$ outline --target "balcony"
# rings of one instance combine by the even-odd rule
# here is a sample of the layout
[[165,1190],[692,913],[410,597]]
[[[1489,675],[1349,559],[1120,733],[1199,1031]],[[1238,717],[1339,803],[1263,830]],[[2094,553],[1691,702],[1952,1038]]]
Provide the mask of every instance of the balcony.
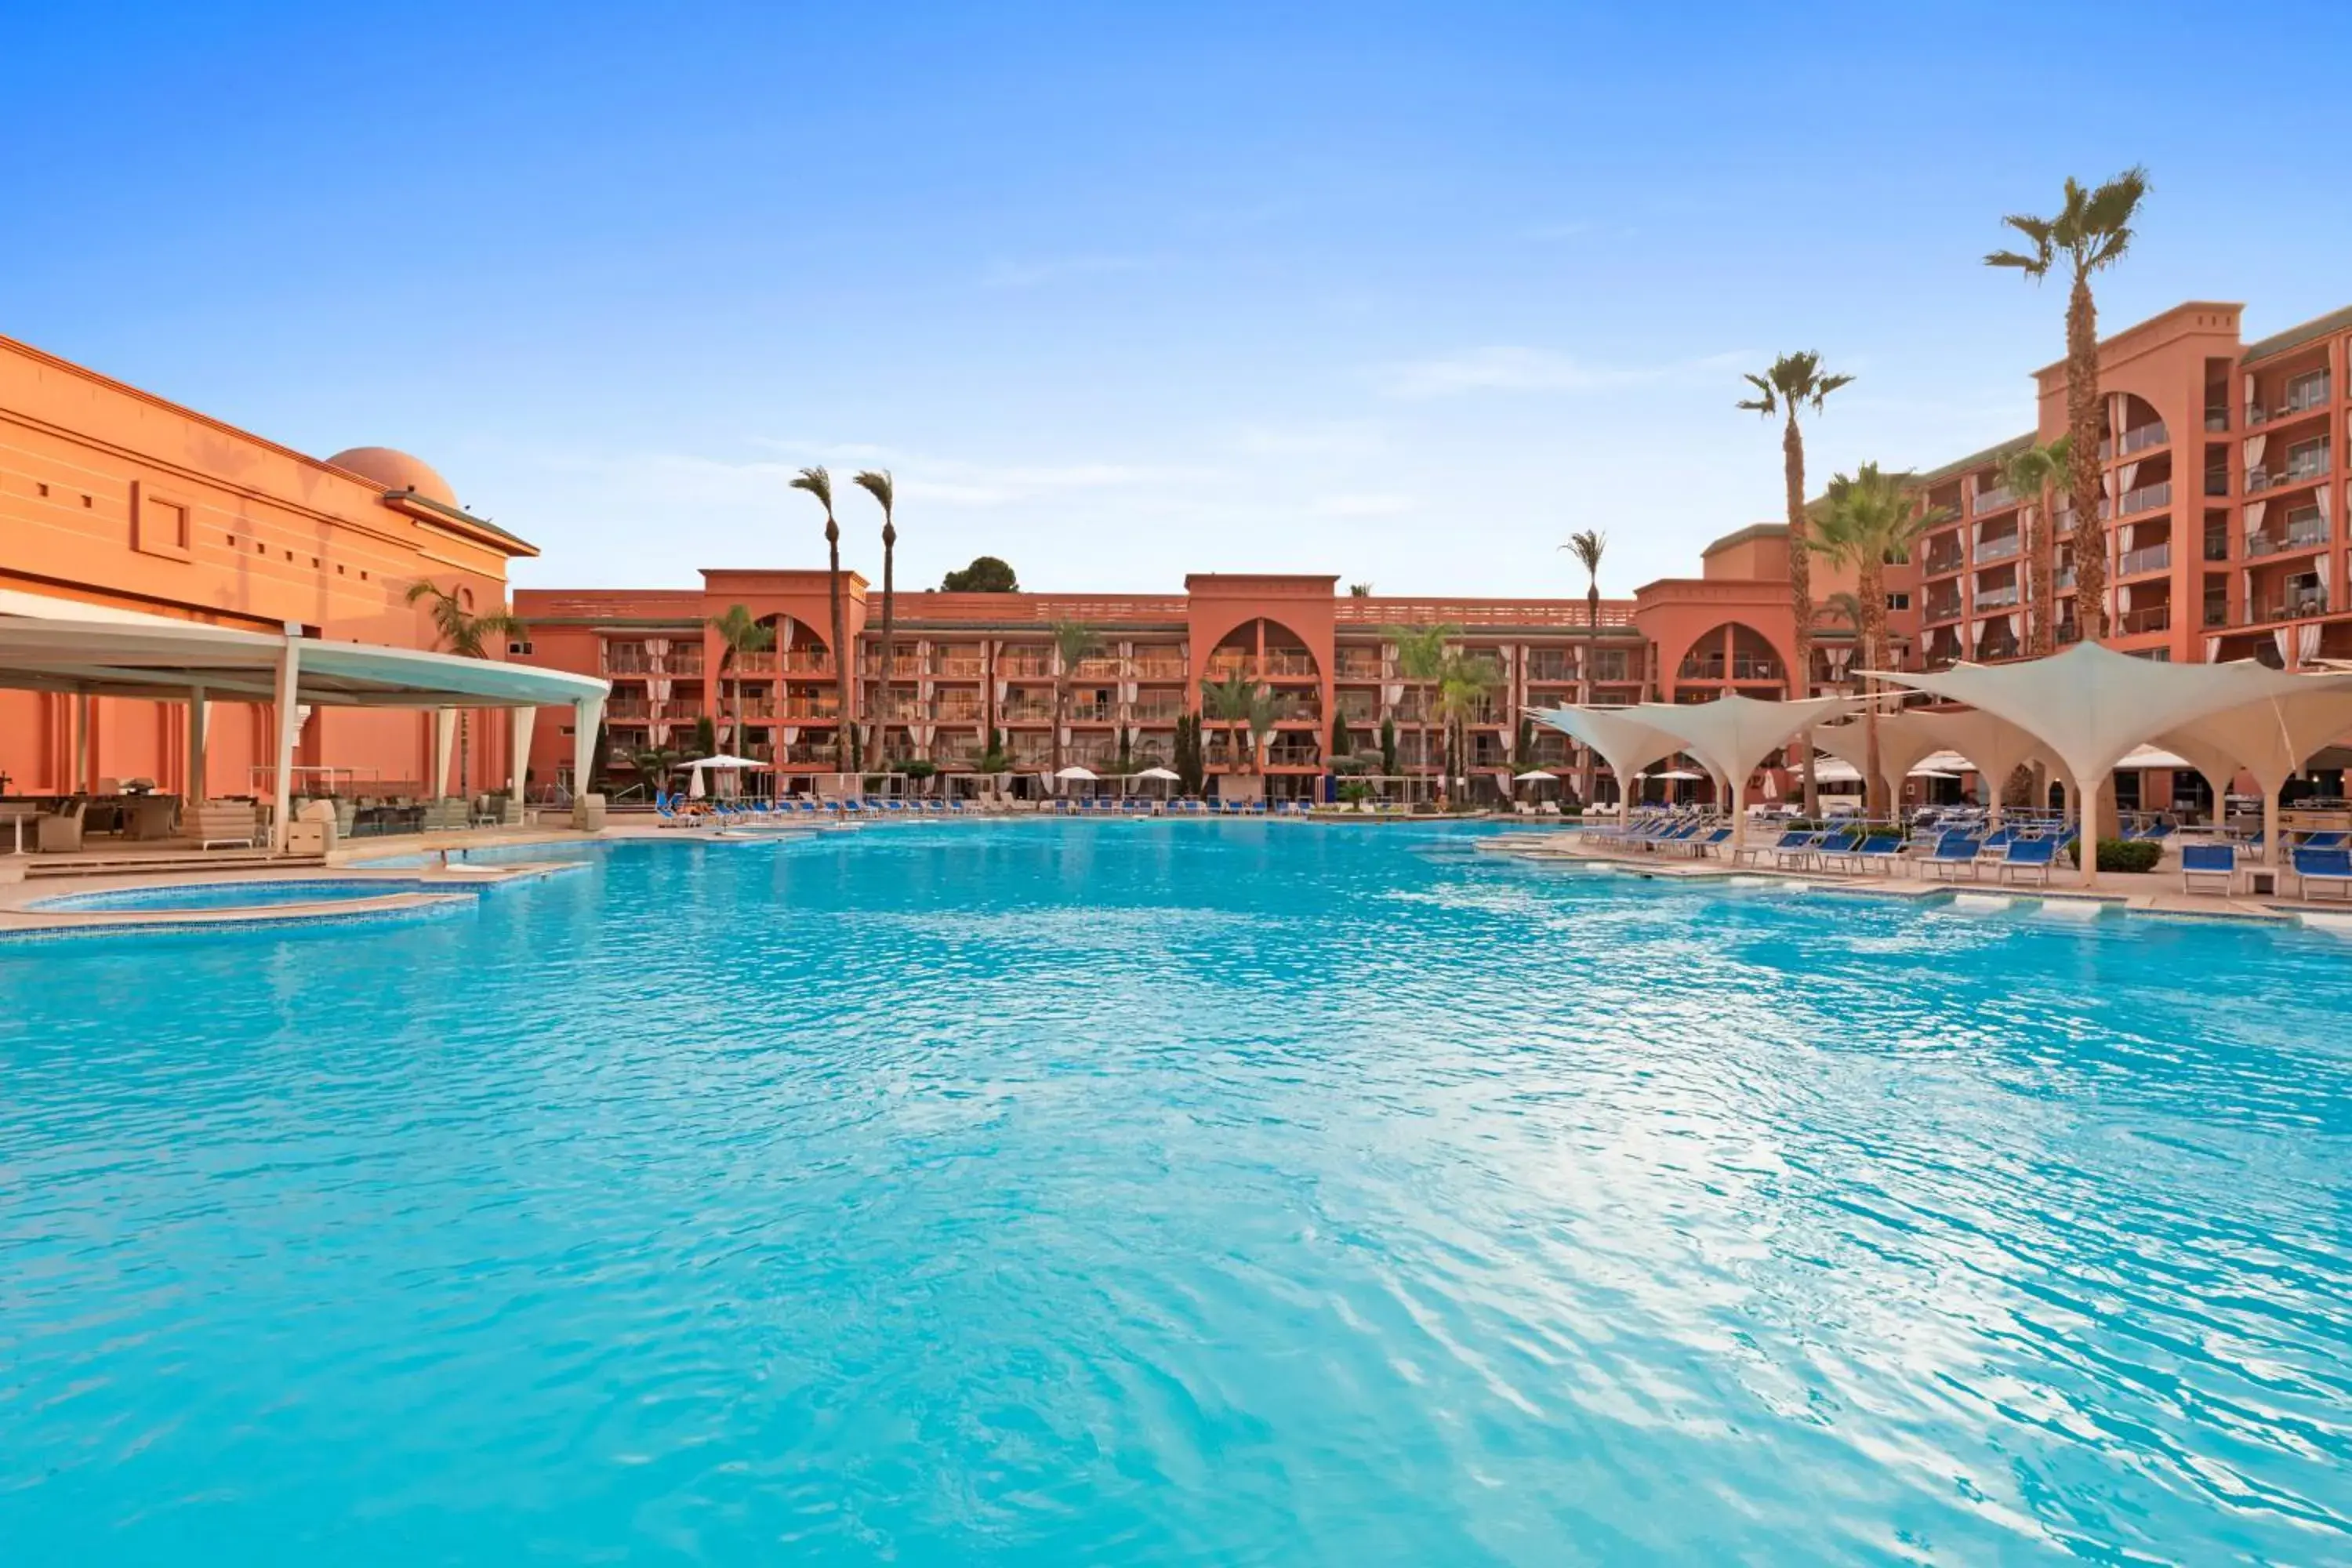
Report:
[[1268,652],[1261,661],[1261,679],[1313,679],[1319,673],[1311,654],[1301,650]]
[[1957,620],[1962,613],[1962,602],[1956,594],[1948,598],[1931,598],[1924,605],[1923,615],[1926,621],[1935,623]]
[[956,656],[935,658],[931,673],[935,679],[979,679],[985,674],[984,661],[978,657]]
[[1079,660],[1071,672],[1076,678],[1083,679],[1118,679],[1123,672],[1122,661],[1115,657],[1095,657]]
[[2278,402],[2266,407],[2258,401],[2247,404],[2246,417],[2250,426],[2293,416],[2323,405],[2332,399],[2332,379],[2327,374],[2301,378],[2291,385]]
[[2015,491],[2005,486],[1979,491],[1971,501],[1971,516],[1999,510],[2016,504],[2019,499]]
[[1625,651],[1613,649],[1594,653],[1589,679],[1595,684],[1617,684],[1638,683],[1643,678],[1631,657]]
[[1166,700],[1138,700],[1131,709],[1133,722],[1154,726],[1171,724],[1188,711],[1185,702],[1181,699],[1171,698]]
[[1781,679],[1782,673],[1777,660],[1752,657],[1736,657],[1728,660],[1719,655],[1708,658],[1685,659],[1677,671],[1678,681],[1722,681],[1727,679],[1737,683],[1776,682]]
[[824,652],[793,651],[782,656],[781,668],[784,673],[793,675],[831,677],[834,673],[834,664],[829,655]]
[[2202,542],[2202,557],[2206,563],[2221,563],[2229,560],[2229,542],[2227,530],[2209,530],[2204,532]]
[[782,705],[777,716],[788,721],[832,721],[839,718],[840,709],[837,700],[816,700],[796,698]]
[[2118,616],[2118,635],[2134,636],[2163,632],[2169,629],[2171,605],[2168,603],[2133,609]]
[[1265,754],[1266,764],[1271,767],[1319,767],[1321,763],[1320,747],[1311,740],[1285,738],[1276,740],[1268,746]]
[[2128,516],[2169,506],[2171,500],[2171,483],[2167,480],[2125,492],[2121,499],[2120,514]]
[[2323,547],[2329,541],[2326,521],[2315,513],[2307,518],[2292,519],[2276,533],[2256,532],[2247,536],[2246,555],[2251,560],[2281,553]]
[[1116,703],[1105,702],[1082,703],[1073,701],[1068,708],[1068,721],[1075,723],[1105,723],[1114,721],[1118,712]]
[[1150,681],[1188,679],[1190,672],[1186,661],[1177,658],[1160,657],[1148,658],[1139,658],[1134,662],[1134,675],[1136,679]]
[[1004,704],[1000,710],[1000,720],[1006,724],[1050,724],[1054,719],[1054,710],[1050,703],[1029,701],[1014,701]]
[[1948,574],[1963,570],[1967,563],[1965,555],[1956,547],[1949,549],[1932,551],[1926,555],[1923,562],[1923,571],[1927,575],[1933,576]]
[[2125,552],[2117,561],[2117,576],[2129,577],[2148,573],[2168,571],[2171,561],[2169,542]]
[[2311,617],[2328,613],[2327,595],[2315,586],[2293,591],[2284,595],[2265,600],[2251,611],[2246,624],[2252,625]]
[[976,724],[984,721],[986,710],[983,704],[971,700],[941,700],[935,703],[934,717],[937,722],[954,724]]
[[698,642],[681,647],[674,646],[663,660],[665,671],[673,676],[701,677],[705,672],[704,648]]
[[1979,611],[2003,608],[2016,605],[2021,596],[2017,584],[2011,583],[1992,588],[1979,589],[1974,601],[1976,609]]
[[1527,670],[1528,679],[1534,682],[1553,683],[1572,683],[1579,679],[1576,661],[1572,656],[1559,653],[1535,653],[1528,656]]
[[2022,547],[2020,534],[2012,533],[1982,540],[1977,545],[1974,552],[1974,561],[1979,563],[2006,560],[2015,557]]
[[2229,417],[2226,406],[2209,406],[2203,413],[2204,429],[2209,433],[2225,433],[2229,428]]
[[613,722],[639,721],[650,721],[651,706],[649,700],[643,698],[613,698],[606,704],[604,713],[606,720]]
[[2277,471],[2259,467],[2249,469],[2246,476],[2246,494],[2252,495],[2269,489],[2284,488],[2311,482],[2329,474],[2332,467],[2329,451],[2323,447],[2314,455],[2292,458]]
[[729,672],[744,677],[769,677],[778,673],[778,656],[772,651],[738,652],[728,664]]
[[2230,495],[2229,476],[2226,468],[2205,470],[2203,494],[2210,498],[2226,498]]
[[1024,652],[1017,654],[1006,653],[999,655],[995,671],[1000,679],[1051,679],[1053,672],[1050,659],[1040,654]]
[[[2168,431],[2159,420],[2125,431],[2120,451],[2126,455],[2168,443]],[[2111,437],[2100,443],[2100,456],[2103,461],[2116,455],[2116,443]]]
[[1378,654],[1368,650],[1340,649],[1336,658],[1336,679],[1355,681],[1377,681],[1382,678],[1381,661]]

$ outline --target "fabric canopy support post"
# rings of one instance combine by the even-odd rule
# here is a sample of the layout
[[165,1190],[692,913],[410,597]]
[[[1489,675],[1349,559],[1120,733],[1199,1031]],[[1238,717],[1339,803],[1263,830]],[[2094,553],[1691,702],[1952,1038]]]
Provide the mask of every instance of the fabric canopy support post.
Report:
[[301,639],[297,630],[288,630],[278,665],[274,708],[275,727],[272,845],[277,853],[285,854],[290,843],[291,773],[300,720],[299,699]]
[[[585,802],[593,775],[595,735],[602,725],[604,704],[600,699],[582,698],[573,702],[573,795],[575,803]],[[584,824],[586,816],[575,808],[575,819]]]
[[189,695],[188,742],[189,749],[186,796],[190,804],[201,804],[206,800],[208,703],[204,686],[192,687]]
[[509,798],[517,802],[524,800],[531,742],[534,736],[537,709],[524,707],[512,710],[509,769]]
[[1706,703],[1683,704],[1645,703],[1632,710],[1641,721],[1673,736],[1716,775],[1728,782],[1735,847],[1745,844],[1746,789],[1748,776],[1766,756],[1808,729],[1857,710],[1860,699],[1835,697],[1790,701],[1760,700],[1733,694]]
[[1581,742],[1601,755],[1618,782],[1620,825],[1629,820],[1636,774],[1654,763],[1682,749],[1680,739],[1633,715],[1634,710],[1598,709],[1571,705],[1534,713],[1531,717]]
[[2011,773],[2044,750],[2033,735],[2008,721],[1980,710],[1917,716],[1936,741],[1933,750],[1950,750],[1967,760],[1984,784],[1990,823],[1997,829],[2001,822],[2001,792]]
[[2157,735],[2189,726],[2197,721],[2295,690],[2310,691],[2314,681],[2341,683],[2352,678],[2300,676],[2268,669],[2252,661],[2216,665],[2159,663],[2119,654],[2085,641],[2050,658],[2008,665],[1958,664],[1940,672],[1875,672],[1880,678],[1989,712],[2023,731],[2063,766],[2074,783],[2083,823],[2082,883],[2096,884],[2098,794],[2101,784],[2124,755]]
[[[2264,861],[2280,864],[2279,797],[2284,786],[2311,755],[2352,730],[2352,678],[2341,676],[2303,677],[2315,689],[2291,691],[2250,706],[2207,716],[2158,737],[2158,742],[2190,761],[2213,784],[2218,812],[2231,777],[2240,767],[2255,777],[2263,801]],[[2223,776],[2216,783],[2215,767]]]
[[458,716],[456,709],[441,708],[434,711],[433,773],[428,791],[430,798],[436,800],[446,798]]

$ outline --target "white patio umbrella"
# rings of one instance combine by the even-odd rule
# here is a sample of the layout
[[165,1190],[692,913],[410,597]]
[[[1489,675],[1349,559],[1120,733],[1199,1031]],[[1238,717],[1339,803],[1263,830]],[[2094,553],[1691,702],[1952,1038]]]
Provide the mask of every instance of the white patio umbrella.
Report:
[[1557,775],[1546,770],[1531,769],[1515,775],[1514,782],[1521,783],[1535,782],[1557,782]]
[[757,760],[725,754],[698,759],[688,764],[689,774],[688,798],[702,799],[707,794],[705,770],[732,773],[747,770],[764,770],[771,765]]
[[1181,774],[1164,767],[1155,766],[1141,771],[1134,776],[1139,780],[1147,779],[1163,782],[1163,799],[1169,795],[1168,784],[1181,781]]
[[1072,764],[1062,768],[1052,776],[1064,783],[1083,782],[1098,782],[1099,775],[1083,765]]

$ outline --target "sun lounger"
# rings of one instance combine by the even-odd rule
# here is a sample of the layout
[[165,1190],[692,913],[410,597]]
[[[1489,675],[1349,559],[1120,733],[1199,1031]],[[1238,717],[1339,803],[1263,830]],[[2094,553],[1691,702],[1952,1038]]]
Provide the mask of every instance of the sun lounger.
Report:
[[2327,830],[2307,833],[2296,843],[2299,848],[2314,850],[2337,850],[2352,847],[2352,836],[2341,831]]
[[2060,845],[2057,838],[2016,838],[2010,843],[1998,867],[2000,879],[2019,883],[2030,876],[2047,886]]
[[1904,839],[1893,832],[1869,835],[1855,849],[1852,858],[1855,869],[1865,872],[1874,867],[1884,868],[1890,876],[1903,857]]
[[1833,837],[1830,833],[1819,831],[1806,831],[1784,836],[1780,843],[1774,846],[1771,851],[1777,868],[1802,868],[1813,861],[1822,847]]
[[2352,849],[2338,847],[2314,848],[2300,845],[2293,850],[2293,867],[2305,899],[2315,900],[2328,895],[2326,890],[2332,889],[2334,897],[2352,900]]
[[1860,830],[1844,829],[1831,835],[1817,846],[1813,852],[1813,858],[1822,869],[1860,870],[1861,867],[1859,857],[1864,836]]
[[2236,880],[2236,848],[2231,844],[2184,844],[2181,852],[2181,870],[2184,892],[2199,892],[2200,882],[2207,889],[2226,897],[2234,892]]
[[1736,863],[1750,863],[1759,861],[1762,856],[1768,853],[1778,855],[1797,850],[1801,846],[1816,836],[1810,830],[1790,830],[1782,833],[1777,842],[1770,844],[1749,844],[1741,848],[1735,857]]
[[1939,876],[1956,878],[1964,868],[1972,879],[1979,875],[1977,862],[1980,841],[1963,831],[1950,831],[1940,835],[1930,853],[1920,861],[1923,870],[1933,868]]

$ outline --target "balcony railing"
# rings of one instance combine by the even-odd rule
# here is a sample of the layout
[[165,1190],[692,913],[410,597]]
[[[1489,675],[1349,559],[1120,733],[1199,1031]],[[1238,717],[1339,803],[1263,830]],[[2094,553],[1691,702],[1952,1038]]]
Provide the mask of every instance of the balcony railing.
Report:
[[2210,498],[2225,498],[2230,494],[2229,480],[2227,469],[2207,469],[2204,475],[2203,494]]
[[936,721],[953,724],[982,722],[985,717],[985,707],[981,702],[966,701],[940,701],[935,704],[934,714]]
[[2209,530],[2204,533],[2202,542],[2202,553],[2204,561],[2210,563],[2226,562],[2229,557],[2228,531]]
[[2122,635],[2140,635],[2166,631],[2170,627],[2170,605],[2167,603],[2131,610],[2119,616],[2118,626]]
[[2300,414],[2326,403],[2332,397],[2332,378],[2324,374],[2293,387],[2275,404],[2266,407],[2258,401],[2249,403],[2246,407],[2247,423],[2252,426]]
[[612,721],[646,721],[651,718],[651,704],[649,700],[642,698],[627,699],[617,698],[608,700],[605,709],[605,718]]
[[1116,658],[1097,657],[1079,660],[1071,671],[1076,678],[1085,679],[1116,679],[1120,678],[1123,669],[1122,661]]
[[2120,508],[2121,514],[2126,516],[2169,506],[2171,499],[2171,484],[2167,480],[2151,485],[2140,487],[2124,493]]
[[837,699],[820,701],[800,699],[782,704],[778,716],[790,721],[830,721],[838,718],[840,710]]
[[1159,725],[1171,724],[1189,711],[1183,700],[1169,700],[1139,701],[1133,705],[1131,711],[1133,721],[1139,724]]
[[2209,407],[2203,412],[2204,429],[2210,433],[2226,432],[2229,427],[2229,416],[2226,407]]
[[793,675],[831,676],[834,672],[834,666],[829,655],[820,652],[792,652],[782,656],[781,667],[783,672]]
[[2248,536],[2246,552],[2249,559],[2323,546],[2328,542],[2328,532],[2325,521],[2315,517],[2309,521],[2291,521],[2278,533],[2256,532]]
[[2264,601],[2250,613],[2248,625],[2310,617],[2328,613],[2327,595],[2321,590],[2314,588],[2296,591],[2283,597]]
[[1988,589],[1979,589],[1975,595],[1975,606],[1979,611],[2011,606],[2018,603],[2021,595],[2019,586],[2012,583]]
[[931,673],[935,679],[974,679],[982,678],[985,671],[984,661],[978,657],[958,656],[948,658],[935,658]]
[[1068,721],[1074,723],[1099,723],[1112,721],[1117,716],[1117,705],[1113,703],[1085,703],[1072,702],[1068,709]]
[[1036,702],[1009,702],[1000,709],[1000,720],[1005,723],[1019,724],[1050,723],[1055,716],[1051,704]]
[[1971,503],[1971,515],[1980,514],[2003,509],[2016,504],[2019,498],[2014,490],[2005,485],[1990,489],[1978,491]]
[[1295,653],[1286,652],[1267,653],[1261,662],[1263,677],[1272,679],[1310,678],[1318,674],[1312,655],[1302,651]]
[[1183,680],[1189,679],[1189,667],[1182,658],[1139,658],[1134,660],[1134,677],[1140,680]]
[[1923,611],[1924,618],[1930,623],[1958,619],[1962,612],[1961,601],[1956,596],[1948,599],[1932,599],[1927,602]]
[[2324,449],[2313,457],[2291,460],[2279,470],[2273,471],[2265,468],[2250,468],[2246,476],[2246,491],[2250,495],[2270,489],[2306,483],[2326,476],[2331,471],[2330,453]]
[[995,672],[999,678],[1030,679],[1050,678],[1053,673],[1050,660],[1041,655],[1028,654],[1010,655],[1001,654],[996,662]]
[[1683,660],[1676,678],[1683,681],[1716,681],[1755,682],[1776,681],[1781,679],[1781,669],[1775,659],[1750,657],[1735,657],[1728,661],[1718,657]]
[[2147,573],[2168,570],[2171,563],[2169,542],[2125,552],[2119,559],[2117,570],[2118,576],[2130,576]]
[[[2167,443],[2169,439],[2167,428],[2159,420],[2125,431],[2120,450],[2126,455]],[[2100,443],[2100,456],[2104,460],[2115,455],[2116,442],[2111,437]]]
[[1974,552],[1974,560],[1979,563],[2008,559],[2016,556],[2021,548],[2021,537],[2013,532],[2009,534],[1983,540],[1977,543]]
[[778,657],[771,650],[737,653],[727,666],[728,671],[734,675],[744,677],[773,676],[778,670]]
[[1553,683],[1572,682],[1578,679],[1576,661],[1572,658],[1555,654],[1548,657],[1539,655],[1530,657],[1528,662],[1528,679],[1532,681]]
[[1928,554],[1925,559],[1922,569],[1927,575],[1940,575],[1958,572],[1966,565],[1966,557],[1958,552],[1944,552]]
[[1376,655],[1342,650],[1337,657],[1335,673],[1337,679],[1347,680],[1377,680],[1382,677],[1381,660]]

